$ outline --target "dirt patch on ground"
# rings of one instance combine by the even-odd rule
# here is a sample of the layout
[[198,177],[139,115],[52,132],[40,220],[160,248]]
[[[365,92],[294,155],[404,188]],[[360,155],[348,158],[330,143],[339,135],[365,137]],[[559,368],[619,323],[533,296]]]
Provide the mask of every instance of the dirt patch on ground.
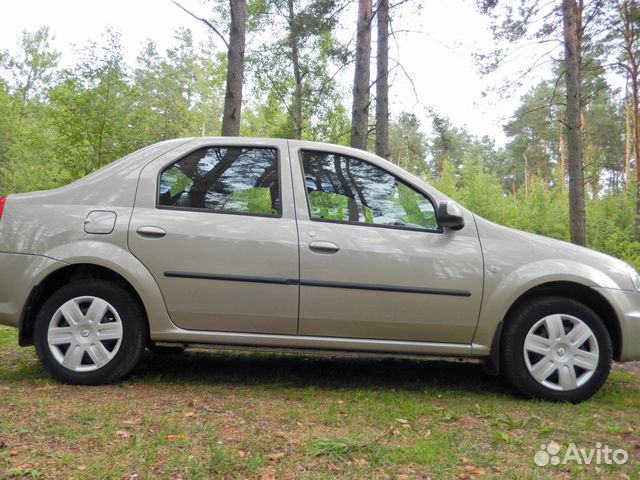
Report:
[[635,375],[640,378],[640,360],[635,362],[620,363],[616,363],[612,366],[614,371],[619,371]]

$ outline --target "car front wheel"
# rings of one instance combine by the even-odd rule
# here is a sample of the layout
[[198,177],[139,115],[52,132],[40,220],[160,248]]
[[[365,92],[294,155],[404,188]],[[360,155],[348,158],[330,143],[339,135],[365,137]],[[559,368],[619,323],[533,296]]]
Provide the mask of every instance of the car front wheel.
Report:
[[605,383],[610,371],[612,359],[612,345],[610,336],[602,321],[591,309],[574,300],[558,297],[546,297],[532,300],[517,310],[505,323],[502,338],[502,370],[513,386],[526,396],[542,398],[553,401],[568,401],[576,403],[587,399],[596,393]]
[[53,377],[62,382],[73,384],[101,384],[116,381],[131,371],[143,352],[148,336],[144,312],[136,298],[126,289],[116,284],[101,280],[80,280],[66,285],[52,295],[43,305],[36,319],[34,338],[35,349],[40,360]]

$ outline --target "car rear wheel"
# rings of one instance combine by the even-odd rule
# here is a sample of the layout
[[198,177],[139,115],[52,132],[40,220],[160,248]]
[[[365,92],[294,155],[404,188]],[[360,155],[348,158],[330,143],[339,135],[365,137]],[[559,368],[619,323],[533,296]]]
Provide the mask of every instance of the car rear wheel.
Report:
[[101,384],[116,381],[131,371],[141,356],[148,339],[147,325],[143,310],[134,296],[126,289],[113,283],[101,280],[81,280],[66,285],[52,295],[44,304],[37,316],[34,334],[35,349],[40,360],[53,377],[62,382],[73,384]]
[[532,300],[517,310],[505,324],[502,337],[502,371],[515,388],[528,397],[536,397],[554,401],[568,401],[576,403],[587,399],[596,393],[606,381],[611,368],[612,356],[612,342],[607,330],[600,318],[589,308],[574,300],[558,297],[546,297]]

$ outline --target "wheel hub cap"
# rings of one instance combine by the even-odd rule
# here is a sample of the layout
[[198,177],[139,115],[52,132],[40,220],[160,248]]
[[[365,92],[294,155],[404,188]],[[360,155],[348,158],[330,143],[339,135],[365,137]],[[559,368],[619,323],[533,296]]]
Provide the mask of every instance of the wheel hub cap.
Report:
[[581,387],[592,377],[598,365],[599,357],[599,351],[597,341],[593,332],[587,324],[576,317],[562,314],[546,316],[534,324],[526,336],[523,351],[526,366],[531,375],[537,382],[550,389],[558,391],[568,391]]
[[49,349],[55,360],[64,367],[75,372],[86,372],[96,370],[105,366],[113,359],[119,350],[122,342],[123,332],[122,322],[115,308],[106,301],[97,297],[87,296],[72,299],[63,304],[54,314],[49,324],[47,338]]

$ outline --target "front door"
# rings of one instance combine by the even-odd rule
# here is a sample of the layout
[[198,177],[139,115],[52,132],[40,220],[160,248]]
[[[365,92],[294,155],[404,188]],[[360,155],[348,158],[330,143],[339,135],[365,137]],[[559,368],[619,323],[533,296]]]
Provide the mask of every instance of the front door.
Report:
[[161,289],[171,319],[178,327],[195,330],[234,332],[295,334],[297,329],[298,303],[298,244],[286,142],[275,141],[263,145],[258,143],[202,146],[176,159],[159,159],[146,166],[142,171],[129,233],[129,245],[131,250],[151,272]]
[[300,309],[299,334],[303,335],[470,344],[476,327],[482,292],[482,255],[473,218],[468,214],[467,224],[461,231],[443,230],[438,224],[433,199],[379,165],[348,155],[326,151],[292,149],[292,158],[300,240]]

